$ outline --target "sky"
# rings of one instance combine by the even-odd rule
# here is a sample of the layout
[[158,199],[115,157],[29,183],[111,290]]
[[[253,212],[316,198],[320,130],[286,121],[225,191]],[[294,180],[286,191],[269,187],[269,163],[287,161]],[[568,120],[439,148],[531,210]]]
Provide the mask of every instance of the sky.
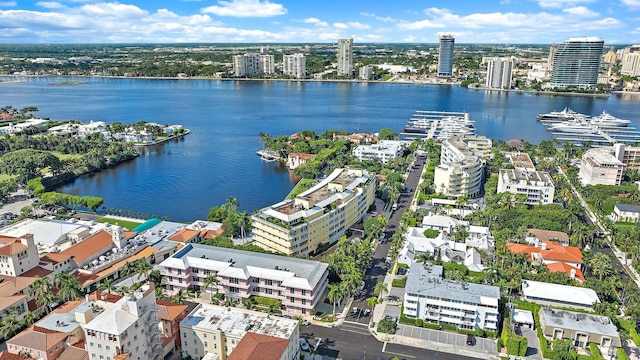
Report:
[[354,38],[354,43],[436,43],[440,34],[453,34],[457,43],[534,44],[558,43],[572,37],[585,36],[601,36],[607,45],[640,43],[640,0],[452,0],[444,1],[422,0],[133,0],[111,1],[89,0],[62,0],[54,1],[0,0],[0,43],[334,43],[340,38]]

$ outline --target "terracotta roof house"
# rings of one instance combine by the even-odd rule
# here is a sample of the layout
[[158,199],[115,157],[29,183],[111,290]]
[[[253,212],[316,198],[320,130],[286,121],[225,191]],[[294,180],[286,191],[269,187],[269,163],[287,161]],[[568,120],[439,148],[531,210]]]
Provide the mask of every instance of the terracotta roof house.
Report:
[[584,268],[583,258],[579,248],[570,246],[562,246],[560,243],[552,241],[542,241],[539,246],[515,243],[507,243],[506,246],[512,253],[527,254],[529,260],[535,263],[546,265],[551,271],[557,272],[562,271],[567,273],[570,277],[575,278],[579,281],[584,281],[584,276],[582,272]]
[[285,360],[286,350],[289,344],[289,340],[266,335],[259,334],[251,332],[247,332],[246,334],[227,358],[227,360]]
[[15,354],[19,354],[22,352],[30,354],[33,357],[38,359],[51,360],[56,359],[62,353],[66,346],[64,341],[68,335],[64,333],[54,332],[47,332],[35,331],[32,327],[15,336],[6,342],[8,352]]
[[168,238],[168,240],[173,241],[184,243],[193,243],[199,241],[199,237],[200,231],[192,229],[185,228],[180,230],[179,230]]
[[187,315],[187,306],[185,305],[177,304],[169,301],[157,299],[156,303],[158,307],[158,316],[160,320],[159,326],[161,327],[162,334],[174,341],[176,350],[181,348],[180,329],[179,324]]
[[546,265],[548,269],[552,272],[564,272],[577,281],[581,283],[585,281],[585,278],[583,273],[580,269],[567,264],[562,262],[552,263]]
[[307,161],[316,157],[316,154],[293,153],[290,153],[288,156],[286,165],[288,168],[292,170],[298,167],[305,165]]
[[558,231],[554,231],[538,229],[527,229],[528,236],[536,238],[539,242],[550,241],[555,241],[559,243],[564,246],[569,246],[569,237],[567,233]]
[[14,354],[5,351],[0,353],[0,360],[25,360],[30,359],[30,357]]
[[111,249],[115,246],[113,242],[112,234],[104,230],[102,230],[80,242],[64,250],[59,254],[71,256],[77,265],[76,267],[80,268]]

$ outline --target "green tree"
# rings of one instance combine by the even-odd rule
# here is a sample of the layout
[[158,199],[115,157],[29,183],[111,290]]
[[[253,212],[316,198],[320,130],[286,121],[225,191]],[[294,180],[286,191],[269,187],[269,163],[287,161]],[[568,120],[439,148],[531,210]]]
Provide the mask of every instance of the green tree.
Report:
[[392,131],[391,129],[387,128],[382,128],[378,133],[378,139],[383,140],[394,140],[398,139],[398,134]]
[[[218,293],[218,289],[217,284],[220,282],[217,276],[213,274],[209,274],[204,278],[203,282],[203,286],[205,290],[205,291],[211,288],[212,285],[216,285],[215,287],[216,291],[216,295]],[[212,291],[210,294],[210,299],[213,304],[213,299],[214,297]]]
[[335,315],[336,304],[340,302],[344,297],[345,291],[344,287],[340,284],[329,284],[328,294],[327,297],[330,302],[333,306],[333,314]]
[[385,294],[389,292],[389,291],[386,284],[383,282],[377,282],[374,288],[374,294],[376,294],[378,296],[384,295]]
[[81,285],[77,277],[73,275],[68,271],[63,272],[59,273],[55,276],[55,282],[58,289],[57,295],[60,300],[64,302],[71,301],[75,300],[81,297],[83,293],[81,289]]

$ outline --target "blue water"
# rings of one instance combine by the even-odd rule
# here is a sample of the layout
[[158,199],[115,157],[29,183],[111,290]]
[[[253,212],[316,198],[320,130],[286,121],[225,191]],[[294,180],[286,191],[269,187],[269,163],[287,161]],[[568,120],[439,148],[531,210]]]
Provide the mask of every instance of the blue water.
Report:
[[39,115],[56,120],[74,119],[86,122],[90,120],[130,123],[142,120],[164,124],[181,124],[193,131],[185,139],[145,149],[143,156],[118,167],[80,178],[57,189],[69,193],[104,197],[106,207],[168,216],[175,221],[189,221],[206,217],[210,207],[224,203],[228,197],[234,196],[239,200],[241,209],[251,211],[282,200],[295,184],[288,171],[276,163],[263,163],[255,153],[261,146],[258,135],[261,131],[276,135],[293,133],[306,129],[322,132],[328,129],[337,129],[355,132],[374,132],[386,126],[398,132],[415,110],[467,111],[474,121],[478,134],[504,140],[522,139],[535,143],[552,137],[537,120],[535,114],[561,110],[568,106],[579,112],[594,115],[606,110],[615,116],[630,119],[640,128],[640,97],[614,95],[608,98],[539,95],[483,91],[447,86],[396,84],[266,82],[250,81],[105,79],[76,79],[89,83],[70,86],[52,86],[48,84],[75,79],[28,78],[22,83],[0,83],[0,106],[11,105],[17,108],[34,105],[40,109]]

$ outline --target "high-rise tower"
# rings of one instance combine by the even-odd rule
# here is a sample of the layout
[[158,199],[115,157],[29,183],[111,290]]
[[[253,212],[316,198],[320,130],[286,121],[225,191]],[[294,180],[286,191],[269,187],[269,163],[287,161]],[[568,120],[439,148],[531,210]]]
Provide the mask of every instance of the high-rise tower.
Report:
[[438,77],[450,77],[453,75],[452,71],[453,67],[454,45],[455,40],[453,36],[449,34],[447,35],[441,35],[440,38],[439,52],[438,69]]
[[553,57],[553,68],[551,80],[551,85],[555,87],[565,87],[574,86],[582,88],[596,86],[603,53],[604,39],[597,37],[579,37],[577,38],[571,38],[558,45]]
[[339,39],[338,43],[337,56],[337,67],[338,75],[344,75],[351,76],[353,68],[353,39]]

